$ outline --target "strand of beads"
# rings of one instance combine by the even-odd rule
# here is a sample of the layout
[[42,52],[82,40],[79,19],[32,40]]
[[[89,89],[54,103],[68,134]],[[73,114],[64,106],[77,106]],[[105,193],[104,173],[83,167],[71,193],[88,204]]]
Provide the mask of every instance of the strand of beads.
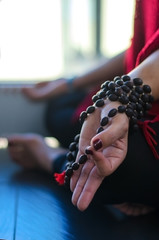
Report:
[[[109,111],[107,116],[104,116],[101,120],[99,128],[97,130],[97,134],[104,130],[104,128],[109,122],[110,118],[114,117],[118,113],[125,113],[129,119],[131,129],[136,130],[138,129],[137,120],[143,118],[147,111],[151,109],[152,105],[150,104],[153,102],[153,98],[151,94],[151,89],[149,85],[143,85],[143,81],[139,78],[134,78],[133,80],[127,75],[123,75],[122,77],[116,76],[112,82],[108,80],[102,84],[100,90],[92,97],[93,105],[88,107],[87,109],[80,114],[80,119],[81,125],[89,115],[94,112],[96,108],[104,106],[106,98],[112,101],[117,101],[121,103],[118,108],[114,108]],[[78,135],[74,138],[74,142],[70,143],[69,150],[67,157],[68,162],[66,167],[65,180],[65,184],[68,185],[73,172],[79,169],[80,165],[82,165],[88,160],[87,153],[87,149],[79,158],[77,162],[75,162],[78,150],[78,146],[80,135]]]

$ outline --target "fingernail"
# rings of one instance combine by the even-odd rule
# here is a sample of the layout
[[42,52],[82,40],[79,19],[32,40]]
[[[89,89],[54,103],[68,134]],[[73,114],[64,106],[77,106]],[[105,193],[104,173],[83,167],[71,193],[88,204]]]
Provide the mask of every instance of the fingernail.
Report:
[[100,149],[101,147],[102,149],[103,144],[102,146],[102,141],[100,139],[96,139],[93,143],[94,148],[96,151]]
[[93,151],[86,148],[85,151],[85,153],[89,155],[93,155]]

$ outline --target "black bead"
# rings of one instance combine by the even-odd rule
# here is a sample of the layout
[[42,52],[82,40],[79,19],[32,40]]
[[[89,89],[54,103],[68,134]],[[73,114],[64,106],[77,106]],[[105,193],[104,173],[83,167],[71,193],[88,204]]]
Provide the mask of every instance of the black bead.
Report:
[[134,110],[136,109],[136,104],[137,103],[131,102],[126,106]]
[[133,88],[133,83],[129,81],[126,81],[125,84],[127,86],[131,89]]
[[95,107],[93,106],[89,106],[86,110],[87,114],[90,114],[94,112],[95,111]]
[[78,143],[80,138],[80,134],[78,134],[74,137],[74,141],[77,143]]
[[97,130],[97,134],[103,131],[105,129],[103,127],[99,127]]
[[114,117],[117,113],[117,109],[114,108],[110,110],[108,114],[108,117]]
[[70,152],[68,152],[66,156],[67,160],[70,161],[74,161],[75,159],[74,155]]
[[130,119],[132,124],[136,124],[138,120],[137,119],[136,117],[132,116],[131,119]]
[[138,118],[138,113],[135,109],[133,115],[133,116],[137,118]]
[[66,174],[65,172],[66,176],[71,177],[73,173],[73,169],[71,168],[67,168],[66,170]]
[[131,102],[135,102],[135,104],[138,100],[135,95],[131,94],[129,95],[129,99]]
[[69,150],[71,151],[75,151],[76,149],[76,145],[77,143],[76,142],[72,142],[69,146]]
[[122,86],[123,84],[123,80],[117,80],[116,83],[117,85]]
[[117,85],[113,82],[110,82],[108,85],[109,90],[114,90],[116,86]]
[[128,86],[124,85],[121,86],[121,87],[124,92],[129,93],[130,92],[130,88]]
[[79,164],[84,164],[87,160],[88,159],[87,155],[84,154],[80,156],[79,161],[78,159]]
[[138,119],[141,119],[144,115],[143,111],[140,111],[138,114]]
[[109,118],[107,117],[103,117],[100,123],[101,126],[106,126],[108,124],[109,120]]
[[142,111],[143,110],[143,106],[139,103],[137,103],[136,106],[136,110],[138,111]]
[[124,113],[126,111],[126,107],[122,105],[120,106],[118,106],[118,112],[120,113]]
[[101,89],[104,89],[105,88],[105,84],[104,83],[101,85]]
[[146,104],[140,99],[138,99],[138,103],[142,105],[143,106]]
[[85,154],[92,155],[93,155],[93,154],[92,150],[86,148],[85,150]]
[[146,93],[150,93],[151,91],[151,89],[149,85],[143,85],[143,91]]
[[132,90],[131,94],[134,95],[138,100],[140,98],[140,94],[134,90]]
[[69,187],[70,182],[70,178],[67,176],[65,176],[64,180],[65,186],[68,186]]
[[106,96],[106,92],[104,91],[100,91],[98,95],[99,95],[99,98],[105,98]]
[[128,117],[132,117],[134,112],[133,111],[131,108],[126,108],[126,114]]
[[104,82],[101,87],[103,88],[107,88],[108,90],[108,84],[111,82],[108,80]]
[[123,104],[128,104],[129,102],[129,98],[127,96],[121,95],[123,96],[119,97],[119,102]]
[[114,92],[115,95],[120,96],[122,95],[123,91],[121,87],[117,87]]
[[154,97],[151,95],[149,95],[149,101],[151,104],[154,100]]
[[136,92],[140,94],[144,93],[143,92],[143,88],[140,86],[136,86],[135,89]]
[[121,78],[124,82],[129,81],[132,79],[127,75],[123,75]]
[[92,100],[94,103],[100,98],[96,95],[95,95],[92,97]]
[[72,169],[74,170],[78,170],[79,168],[79,163],[75,162],[72,164]]
[[138,78],[134,78],[133,81],[135,86],[139,86],[143,84],[143,83],[142,79]]
[[87,114],[84,110],[82,113],[81,111],[80,118],[79,119],[82,124],[84,121],[87,117]]
[[142,93],[141,98],[143,101],[144,102],[149,102],[149,95],[145,94],[143,94]]
[[121,79],[120,76],[116,76],[116,78],[115,76],[113,80],[116,82],[116,81]]
[[114,93],[114,91],[110,90],[109,89],[106,93],[107,97],[108,96]]
[[146,103],[145,105],[145,109],[148,110],[149,110],[153,107],[152,106],[150,103]]
[[95,105],[96,107],[100,107],[104,106],[104,100],[102,99],[100,99],[96,101]]
[[112,101],[117,101],[118,100],[118,96],[114,94],[110,94],[109,96],[109,100]]

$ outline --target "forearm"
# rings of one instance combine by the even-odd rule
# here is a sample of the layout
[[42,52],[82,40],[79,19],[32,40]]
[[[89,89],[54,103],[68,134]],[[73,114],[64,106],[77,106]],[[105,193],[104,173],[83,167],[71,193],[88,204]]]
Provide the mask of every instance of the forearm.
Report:
[[144,84],[148,84],[151,88],[152,92],[152,94],[155,100],[158,100],[159,98],[159,50],[158,50],[153,53],[147,58],[137,67],[132,71],[129,74],[130,77],[133,78],[139,77],[143,80]]
[[123,52],[118,55],[108,60],[103,64],[95,69],[84,74],[76,78],[73,83],[73,87],[76,89],[89,87],[90,86],[94,86],[98,85],[98,86],[102,83],[107,79],[113,80],[111,79],[116,75],[122,75],[124,72],[124,58],[125,52]]

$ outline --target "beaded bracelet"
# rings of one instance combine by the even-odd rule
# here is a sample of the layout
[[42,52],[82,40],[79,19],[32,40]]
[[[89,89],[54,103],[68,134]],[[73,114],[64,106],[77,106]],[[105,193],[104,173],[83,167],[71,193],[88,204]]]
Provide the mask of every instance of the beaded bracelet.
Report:
[[[138,128],[137,120],[143,118],[147,113],[147,111],[151,109],[153,100],[153,96],[151,94],[151,89],[149,85],[143,85],[142,79],[138,78],[131,79],[128,75],[124,75],[121,77],[117,76],[112,81],[108,80],[102,84],[100,90],[92,97],[93,105],[88,107],[87,109],[80,114],[80,119],[81,125],[89,115],[94,112],[97,107],[103,107],[107,98],[111,101],[117,101],[121,103],[118,108],[114,108],[109,111],[107,116],[103,117],[97,130],[97,134],[104,130],[104,128],[109,122],[109,118],[113,117],[118,113],[125,113],[129,119],[131,129],[135,130],[139,129]],[[75,136],[74,141],[70,144],[69,149],[67,156],[68,163],[66,164],[65,179],[64,178],[65,185],[69,185],[70,179],[74,171],[79,169],[80,165],[83,165],[88,159],[87,155],[90,154],[89,150],[85,149],[85,154],[82,154],[79,158],[77,162],[75,162],[78,151],[78,145],[80,136],[79,134]]]

